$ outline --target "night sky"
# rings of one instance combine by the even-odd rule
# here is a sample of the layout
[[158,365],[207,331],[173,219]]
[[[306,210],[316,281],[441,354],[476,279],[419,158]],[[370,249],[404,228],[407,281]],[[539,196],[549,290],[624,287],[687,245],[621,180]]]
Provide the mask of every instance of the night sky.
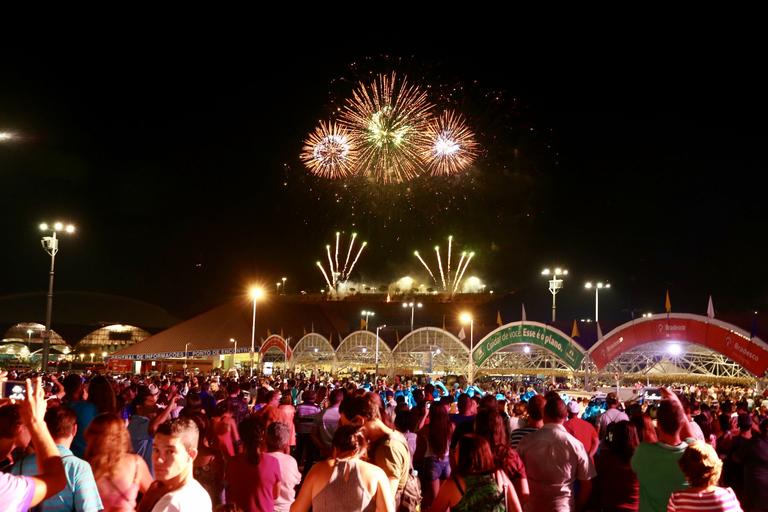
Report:
[[[719,311],[768,310],[768,287],[760,271],[764,265],[768,214],[764,196],[767,140],[765,86],[757,48],[735,42],[670,41],[629,44],[606,40],[589,43],[567,40],[553,48],[505,37],[442,45],[427,37],[385,45],[371,38],[324,46],[307,38],[294,41],[296,49],[255,36],[237,41],[112,40],[108,37],[80,43],[59,42],[39,51],[27,46],[5,52],[0,83],[0,129],[18,132],[22,139],[0,145],[0,295],[46,290],[48,258],[39,245],[38,222],[62,219],[77,223],[80,233],[61,242],[55,289],[112,293],[155,303],[184,318],[237,296],[253,278],[270,284],[287,275],[288,292],[320,290],[324,281],[314,265],[337,230],[356,231],[370,246],[358,265],[357,280],[386,283],[407,274],[420,275],[413,249],[427,253],[450,234],[465,247],[477,251],[472,270],[497,293],[516,292],[532,319],[547,319],[549,298],[541,268],[560,263],[572,272],[557,302],[565,317],[592,316],[593,295],[583,289],[584,280],[609,279],[614,289],[601,296],[601,316],[621,321],[644,311],[662,312],[665,290],[669,288],[674,310],[704,314],[709,293]],[[303,140],[356,78],[368,70],[399,71],[441,93],[457,88],[453,100],[475,126],[485,154],[465,176],[450,180],[429,180],[389,187],[366,182],[330,183],[309,176],[298,159]]]

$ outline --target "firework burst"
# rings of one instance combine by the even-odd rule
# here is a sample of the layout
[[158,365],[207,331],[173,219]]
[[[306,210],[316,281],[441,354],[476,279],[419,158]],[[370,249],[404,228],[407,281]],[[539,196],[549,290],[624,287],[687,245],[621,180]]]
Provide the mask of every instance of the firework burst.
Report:
[[427,92],[409,83],[405,77],[399,80],[394,72],[390,76],[380,75],[370,84],[360,83],[342,110],[339,122],[353,134],[353,143],[358,149],[358,169],[363,175],[384,183],[398,183],[412,179],[423,172],[423,162],[420,156],[420,149],[423,144],[424,134],[432,118],[431,111],[434,105],[428,101]]
[[345,261],[344,266],[340,266],[338,256],[341,232],[336,233],[335,253],[332,258],[330,244],[326,245],[326,252],[329,271],[326,270],[321,261],[317,260],[316,265],[321,272],[330,291],[334,292],[338,290],[339,285],[348,281],[355,266],[367,244],[365,241],[361,243],[350,265],[350,259],[355,243],[357,233],[352,233]]
[[424,134],[424,143],[421,149],[421,156],[427,167],[430,174],[436,176],[444,176],[457,174],[466,170],[478,156],[478,146],[474,134],[469,128],[461,115],[451,111],[446,111],[430,122]]
[[315,131],[311,133],[306,141],[301,155],[301,159],[308,169],[314,174],[321,177],[333,179],[349,177],[354,173],[357,157],[357,151],[351,135],[345,128],[334,123],[321,121]]
[[[448,259],[445,266],[440,254],[439,246],[435,246],[435,250],[440,279],[440,281],[436,278],[431,269],[421,256],[418,251],[414,251],[414,255],[427,270],[435,285],[438,286],[442,285],[442,290],[453,295],[458,291],[464,275],[475,253],[462,251],[455,273],[451,274],[451,257],[453,241],[453,236],[448,236]],[[443,272],[446,267],[448,272]]]

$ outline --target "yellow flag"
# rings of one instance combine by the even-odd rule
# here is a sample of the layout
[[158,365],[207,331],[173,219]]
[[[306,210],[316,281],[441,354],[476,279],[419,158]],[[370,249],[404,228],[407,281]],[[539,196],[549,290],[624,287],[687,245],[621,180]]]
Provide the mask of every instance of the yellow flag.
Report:
[[497,317],[496,322],[498,326],[502,326],[503,324],[499,309],[498,311],[497,309]]
[[360,321],[360,330],[365,330],[365,319],[361,318]]
[[571,336],[572,338],[579,337],[580,337],[580,333],[578,327],[577,321],[574,319],[573,323]]
[[271,336],[271,332],[270,329],[267,329],[267,337],[270,337]]
[[669,293],[668,289],[666,292],[665,307],[665,309],[667,313],[670,313],[672,308]]

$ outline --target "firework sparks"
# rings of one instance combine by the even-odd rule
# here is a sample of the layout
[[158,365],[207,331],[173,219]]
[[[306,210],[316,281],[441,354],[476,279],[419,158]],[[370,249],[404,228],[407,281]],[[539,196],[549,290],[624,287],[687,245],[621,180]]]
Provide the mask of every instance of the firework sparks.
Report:
[[362,242],[350,266],[347,268],[348,263],[355,244],[357,233],[352,233],[345,263],[343,268],[339,267],[338,251],[341,233],[337,231],[336,236],[336,248],[335,259],[331,253],[331,244],[326,244],[326,254],[329,266],[328,273],[319,261],[316,264],[322,273],[330,290],[336,292],[342,284],[346,283],[349,279],[355,266],[368,242]]
[[442,176],[452,175],[465,171],[474,161],[478,155],[478,145],[475,140],[474,134],[469,128],[461,115],[450,111],[446,111],[432,121],[428,126],[425,132],[425,143],[421,150],[421,157],[425,161],[431,175]]
[[358,168],[361,173],[383,183],[398,183],[412,179],[422,173],[424,168],[420,153],[423,136],[432,120],[431,111],[434,105],[428,101],[427,93],[415,85],[409,84],[406,77],[399,79],[393,72],[390,76],[380,75],[370,84],[360,83],[343,109],[339,122],[352,133],[353,145],[358,148]]
[[[451,259],[453,236],[448,236],[448,257],[445,266],[440,254],[439,246],[435,246],[435,250],[439,272],[441,279],[439,283],[435,276],[427,263],[423,260],[418,251],[414,251],[414,255],[427,270],[435,285],[440,286],[442,283],[442,291],[448,292],[452,295],[456,293],[459,288],[469,264],[475,253],[463,251],[453,274],[451,276]],[[448,274],[444,273],[444,268],[448,268]]]
[[351,176],[354,172],[357,158],[357,152],[350,133],[344,128],[334,123],[321,121],[319,125],[306,141],[300,157],[304,164],[313,174],[326,178],[343,178]]

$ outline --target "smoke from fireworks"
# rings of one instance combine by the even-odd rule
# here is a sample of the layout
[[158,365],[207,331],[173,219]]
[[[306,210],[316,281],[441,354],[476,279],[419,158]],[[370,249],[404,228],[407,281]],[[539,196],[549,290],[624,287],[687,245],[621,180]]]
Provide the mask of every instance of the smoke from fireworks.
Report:
[[[451,275],[451,260],[452,244],[453,236],[448,236],[448,257],[447,264],[443,266],[443,261],[440,254],[439,246],[435,246],[435,250],[440,279],[439,283],[431,269],[421,256],[418,251],[413,251],[416,257],[427,270],[433,281],[436,286],[442,285],[442,290],[453,295],[457,292],[470,262],[474,256],[474,252],[462,252],[457,266],[453,275]],[[447,273],[443,271],[447,267]]]
[[310,171],[315,175],[331,179],[348,177],[352,175],[357,161],[357,151],[350,134],[346,129],[333,122],[321,122],[314,132],[310,134],[304,145],[300,158]]
[[331,244],[326,244],[326,252],[329,268],[327,272],[321,261],[317,260],[316,265],[320,270],[330,291],[334,292],[338,291],[340,285],[347,282],[364,249],[367,245],[367,241],[361,243],[355,256],[352,260],[353,263],[349,264],[350,257],[353,251],[357,233],[352,233],[346,258],[343,268],[340,266],[338,255],[341,237],[341,233],[337,231],[336,235],[335,252],[335,256],[331,257]]

